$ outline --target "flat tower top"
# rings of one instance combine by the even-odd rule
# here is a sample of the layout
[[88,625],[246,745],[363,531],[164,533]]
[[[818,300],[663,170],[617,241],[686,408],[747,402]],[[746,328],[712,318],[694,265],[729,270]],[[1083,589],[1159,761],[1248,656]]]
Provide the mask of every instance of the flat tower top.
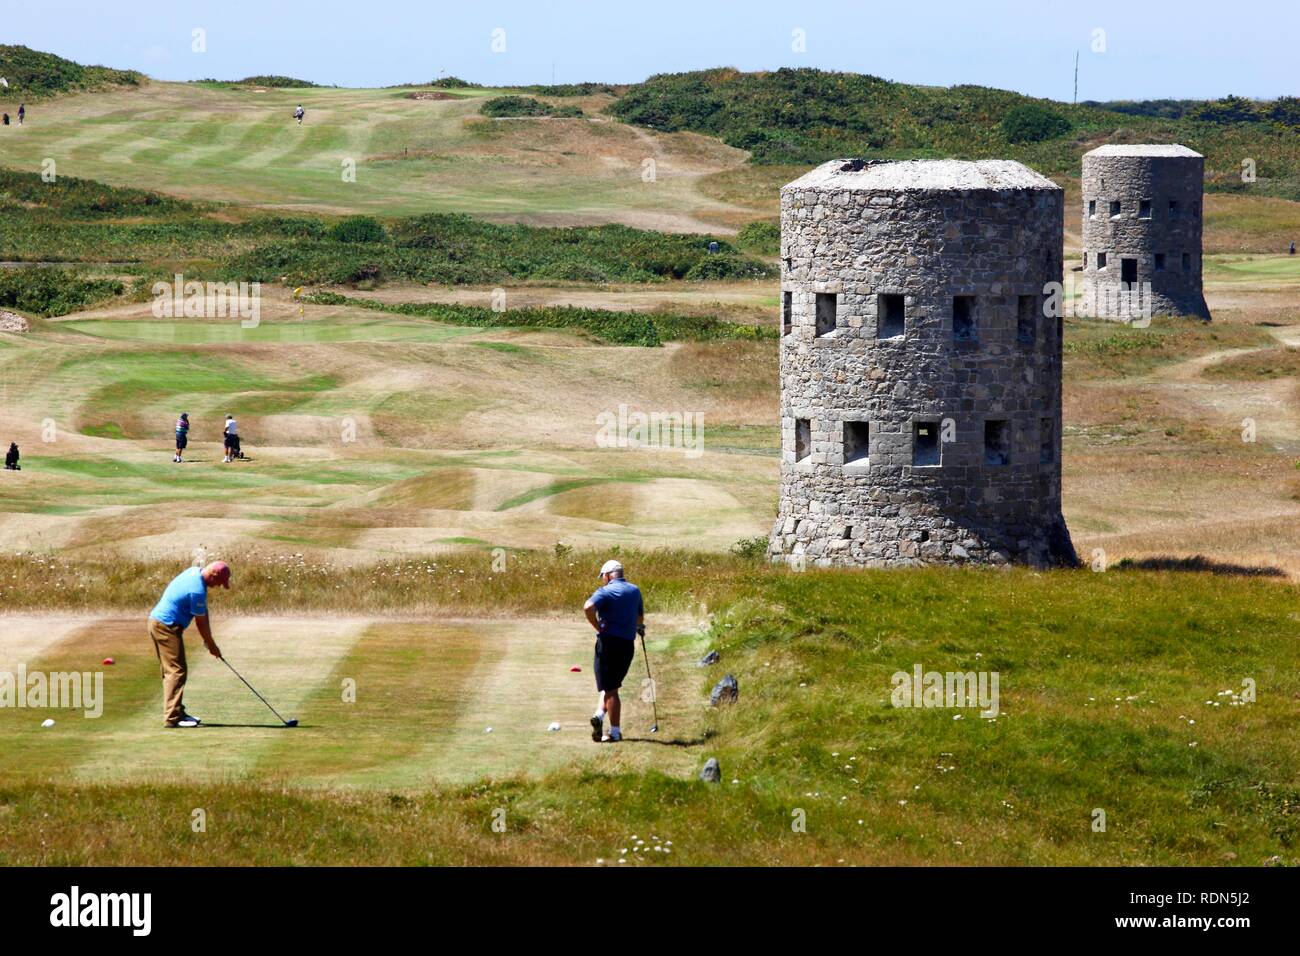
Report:
[[1055,183],[1018,162],[1009,160],[987,160],[975,161],[941,160],[869,161],[842,159],[824,163],[783,188],[790,189],[860,190],[885,192],[912,191],[1014,190],[1020,189],[1061,190]]
[[1196,158],[1203,158],[1201,154],[1179,144],[1108,144],[1096,148],[1083,155],[1088,156],[1171,157]]

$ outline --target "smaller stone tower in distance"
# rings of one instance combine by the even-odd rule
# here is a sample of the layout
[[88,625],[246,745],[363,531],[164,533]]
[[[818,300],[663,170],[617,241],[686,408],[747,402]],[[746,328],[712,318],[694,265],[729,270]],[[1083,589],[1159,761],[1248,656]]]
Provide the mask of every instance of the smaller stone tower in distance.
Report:
[[1098,317],[1133,318],[1134,289],[1149,306],[1150,314],[1179,314],[1211,319],[1202,291],[1202,200],[1204,157],[1181,145],[1103,145],[1083,155],[1082,168],[1083,298],[1079,312]]

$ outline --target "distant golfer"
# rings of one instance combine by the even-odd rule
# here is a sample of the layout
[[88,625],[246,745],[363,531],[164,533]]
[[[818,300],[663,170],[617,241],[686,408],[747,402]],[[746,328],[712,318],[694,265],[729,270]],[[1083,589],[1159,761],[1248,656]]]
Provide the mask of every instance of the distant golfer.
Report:
[[231,415],[227,415],[224,428],[224,438],[225,456],[223,461],[227,463],[232,462],[240,455],[240,450],[236,419]]
[[213,584],[229,589],[230,569],[226,563],[217,560],[202,568],[190,567],[172,580],[150,615],[148,629],[160,662],[164,701],[164,726],[168,728],[190,728],[200,726],[201,720],[185,712],[182,698],[187,676],[187,668],[183,637],[185,628],[194,620],[209,653],[216,658],[223,656],[212,638],[207,607],[207,590]]
[[294,111],[293,115],[296,120],[298,125],[302,125],[305,114],[305,110],[301,104],[299,104]]
[[4,469],[9,470],[22,470],[19,463],[20,459],[19,448],[15,442],[11,442],[5,457]]
[[[624,579],[624,569],[620,562],[610,559],[602,567],[600,573],[601,587],[594,592],[583,608],[587,620],[596,630],[594,665],[596,683],[600,695],[597,710],[591,719],[592,739],[597,742],[617,742],[622,739],[620,726],[621,704],[618,691],[632,663],[637,633],[644,633],[644,608],[640,589]],[[603,723],[607,712],[610,720],[609,734],[604,734]]]
[[21,104],[17,112],[18,125],[23,125],[24,120],[26,111],[25,108],[25,104]]
[[190,427],[187,413],[182,413],[175,424],[175,431],[176,451],[173,460],[176,463],[182,462],[182,455],[187,445],[187,439],[189,428]]

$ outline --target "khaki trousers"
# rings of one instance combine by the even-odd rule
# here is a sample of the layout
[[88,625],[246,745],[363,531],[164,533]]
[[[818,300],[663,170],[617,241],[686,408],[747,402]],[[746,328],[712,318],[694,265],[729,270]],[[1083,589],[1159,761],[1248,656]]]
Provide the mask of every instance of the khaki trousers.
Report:
[[149,633],[154,643],[160,664],[163,683],[164,725],[173,725],[181,719],[184,713],[182,701],[183,692],[187,677],[187,668],[182,628],[149,618]]

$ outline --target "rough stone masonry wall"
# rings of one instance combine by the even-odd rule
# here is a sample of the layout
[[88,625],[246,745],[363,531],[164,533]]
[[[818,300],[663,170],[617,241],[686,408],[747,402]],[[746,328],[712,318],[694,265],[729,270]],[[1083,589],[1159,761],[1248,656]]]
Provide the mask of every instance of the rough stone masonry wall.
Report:
[[[1202,291],[1202,219],[1203,157],[1190,154],[1175,156],[1084,154],[1082,230],[1085,259],[1081,313],[1101,317],[1137,318],[1125,313],[1118,295],[1123,258],[1135,259],[1137,284],[1151,283],[1151,314],[1179,314],[1211,319]],[[1150,201],[1150,218],[1142,218],[1141,201]],[[1106,268],[1098,268],[1098,253],[1106,253]],[[1120,202],[1119,216],[1111,216],[1111,202]],[[1164,268],[1158,268],[1157,255],[1164,256]],[[1090,215],[1090,202],[1095,202],[1095,211]]]
[[[900,566],[933,563],[1026,563],[1037,566],[1073,564],[1077,561],[1060,510],[1061,321],[1036,310],[1032,345],[1017,342],[1018,296],[1042,297],[1045,283],[1062,281],[1063,202],[1060,187],[993,190],[872,191],[799,188],[798,180],[782,191],[782,291],[790,294],[792,329],[780,339],[782,446],[780,507],[770,539],[771,560],[812,565]],[[914,423],[953,420],[955,441],[942,444],[939,466],[913,466]],[[905,298],[904,335],[889,340],[876,337],[880,294],[901,293]],[[984,421],[1005,419],[1011,435],[1009,464],[985,465]],[[976,296],[977,342],[954,342],[952,298],[958,295]],[[844,420],[870,423],[867,461],[844,463]],[[817,292],[836,294],[838,326],[830,335],[814,335]],[[811,421],[811,447],[806,457],[796,461],[797,419]],[[1043,439],[1050,448],[1050,462],[1040,462]],[[1039,431],[1046,418],[1050,435]]]

